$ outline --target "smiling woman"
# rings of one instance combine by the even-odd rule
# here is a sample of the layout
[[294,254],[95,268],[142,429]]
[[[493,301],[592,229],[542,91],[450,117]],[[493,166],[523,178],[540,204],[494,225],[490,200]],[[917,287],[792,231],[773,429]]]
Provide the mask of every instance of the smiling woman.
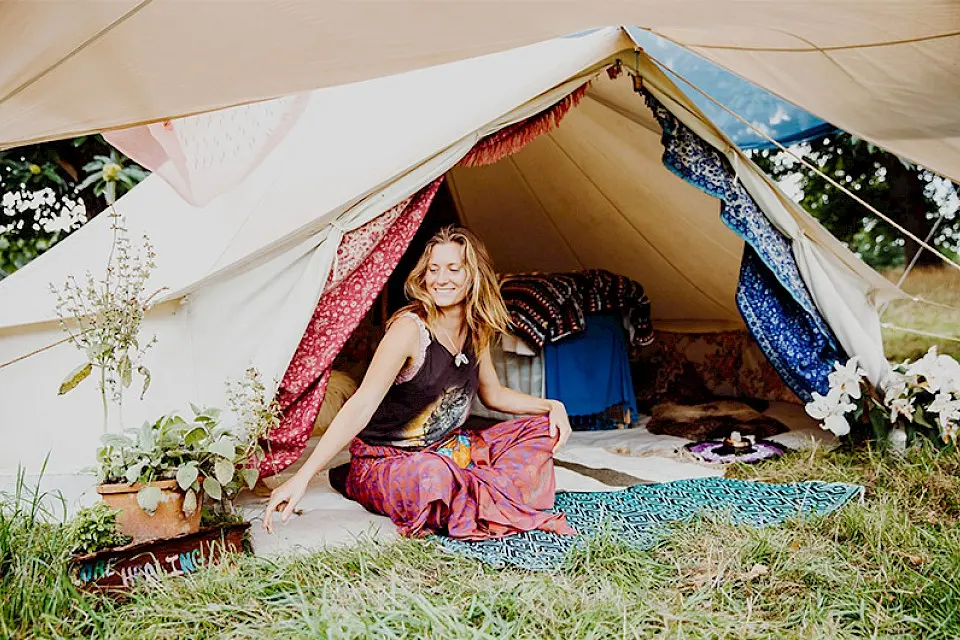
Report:
[[[497,334],[507,331],[508,317],[489,254],[478,238],[466,229],[451,226],[442,229],[430,239],[404,286],[411,303],[394,314],[360,387],[338,414],[300,471],[272,493],[264,519],[265,530],[272,531],[275,510],[285,522],[305,493],[310,478],[327,467],[337,452],[349,442],[351,459],[344,492],[370,510],[390,517],[404,535],[418,536],[440,531],[457,538],[477,540],[535,529],[572,534],[562,514],[544,513],[554,505],[553,451],[563,444],[571,431],[565,409],[561,402],[533,397],[502,386],[490,357],[490,344]],[[482,429],[464,428],[475,396],[491,409],[528,416]]]

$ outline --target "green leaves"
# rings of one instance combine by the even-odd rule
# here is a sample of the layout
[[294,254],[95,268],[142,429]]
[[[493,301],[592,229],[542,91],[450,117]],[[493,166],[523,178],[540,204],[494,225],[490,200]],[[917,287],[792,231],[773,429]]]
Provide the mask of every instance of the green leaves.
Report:
[[152,485],[141,488],[137,495],[137,502],[141,509],[151,515],[155,513],[159,505],[162,495],[161,488]]
[[61,384],[58,391],[58,395],[64,395],[73,389],[89,376],[92,371],[92,365],[89,361],[71,371]]
[[148,460],[141,460],[136,463],[128,467],[125,473],[125,477],[128,483],[132,484],[138,481]]
[[205,477],[202,485],[204,491],[211,499],[219,501],[222,497],[222,488],[220,483],[213,477]]
[[151,383],[151,376],[150,372],[148,368],[142,365],[137,367],[137,371],[143,378],[143,384],[139,398],[142,400],[145,394],[149,388]]
[[225,485],[229,483],[233,480],[235,469],[232,460],[221,459],[216,461],[214,466],[216,479],[221,485]]
[[138,447],[144,451],[149,451],[156,446],[156,439],[154,435],[153,425],[148,422],[144,422],[138,435]]
[[119,360],[117,370],[122,384],[124,388],[129,388],[132,382],[132,365],[128,355],[124,354]]
[[199,473],[197,465],[195,461],[191,461],[177,470],[176,479],[181,490],[187,491],[197,480]]
[[101,436],[101,441],[105,447],[129,448],[134,446],[135,442],[130,438],[121,434],[108,433]]
[[251,467],[246,467],[241,470],[241,475],[245,484],[248,489],[253,489],[259,477],[259,469]]
[[235,455],[235,443],[230,439],[225,437],[220,439],[209,447],[209,451],[228,459],[233,459]]
[[183,502],[182,510],[185,516],[190,517],[196,512],[198,505],[197,493],[191,489],[186,491]]
[[120,511],[112,509],[104,502],[97,502],[92,506],[81,509],[76,514],[66,525],[64,532],[72,552],[79,553],[91,553],[102,549],[121,546],[126,544],[130,541],[130,537],[121,534],[117,528],[117,517]]
[[202,440],[208,436],[208,432],[206,428],[202,426],[197,426],[188,432],[184,439],[185,442],[188,446],[193,447],[199,444]]
[[[103,446],[97,451],[98,477],[104,482],[145,482],[157,479],[175,478],[179,490],[185,493],[193,491],[195,495],[205,495],[216,502],[228,499],[245,486],[251,488],[255,485],[259,476],[257,469],[249,466],[251,459],[255,459],[262,453],[256,434],[243,432],[219,423],[220,411],[215,408],[202,408],[194,405],[194,415],[186,420],[175,412],[119,434],[105,434],[101,439]],[[142,496],[148,507],[153,504],[151,493]]]

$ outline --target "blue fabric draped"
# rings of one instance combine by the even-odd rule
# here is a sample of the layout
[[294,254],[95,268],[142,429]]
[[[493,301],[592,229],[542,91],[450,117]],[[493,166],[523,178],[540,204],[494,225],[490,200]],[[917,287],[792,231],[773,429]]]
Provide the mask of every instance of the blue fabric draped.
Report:
[[557,399],[563,402],[570,417],[600,414],[613,407],[629,408],[634,416],[637,412],[636,396],[633,386],[628,356],[628,350],[621,318],[611,315],[587,315],[585,329],[580,335],[544,346],[546,397]]
[[829,327],[817,309],[799,271],[789,239],[776,229],[737,178],[727,159],[680,122],[649,93],[645,93],[646,101],[662,128],[663,162],[666,167],[687,182],[721,201],[721,220],[746,242],[736,298],[738,307],[750,332],[785,383],[804,401],[810,401],[813,390],[824,394],[829,387],[827,377],[836,361],[846,358]]

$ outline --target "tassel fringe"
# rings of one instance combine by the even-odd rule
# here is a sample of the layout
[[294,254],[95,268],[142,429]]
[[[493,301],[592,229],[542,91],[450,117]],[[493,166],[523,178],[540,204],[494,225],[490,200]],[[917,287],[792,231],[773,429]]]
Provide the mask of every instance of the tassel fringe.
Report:
[[578,105],[586,93],[589,83],[586,83],[549,108],[527,119],[504,128],[480,140],[457,165],[464,167],[476,167],[490,165],[510,155],[517,153],[536,138],[558,127],[560,122],[571,109]]

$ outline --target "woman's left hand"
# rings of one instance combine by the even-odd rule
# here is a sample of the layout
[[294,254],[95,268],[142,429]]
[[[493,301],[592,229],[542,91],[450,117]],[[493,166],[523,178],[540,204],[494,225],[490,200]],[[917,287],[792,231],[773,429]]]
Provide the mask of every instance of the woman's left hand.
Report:
[[565,406],[559,401],[555,400],[551,402],[551,408],[549,412],[550,432],[552,436],[559,436],[557,443],[553,450],[556,451],[564,445],[569,437],[572,431],[566,411]]

